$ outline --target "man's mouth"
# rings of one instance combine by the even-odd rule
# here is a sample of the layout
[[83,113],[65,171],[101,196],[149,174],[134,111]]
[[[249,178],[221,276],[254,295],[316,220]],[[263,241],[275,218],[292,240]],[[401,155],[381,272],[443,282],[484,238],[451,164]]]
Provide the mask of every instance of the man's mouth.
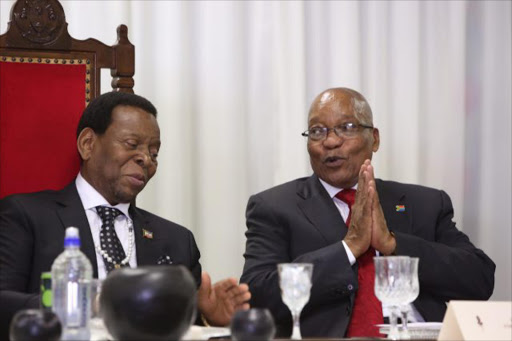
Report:
[[330,167],[336,167],[341,166],[341,165],[345,160],[344,158],[337,156],[328,156],[330,157],[326,157],[323,162],[324,164]]
[[140,174],[129,174],[128,177],[129,180],[133,185],[138,186],[144,186],[146,181],[144,175]]

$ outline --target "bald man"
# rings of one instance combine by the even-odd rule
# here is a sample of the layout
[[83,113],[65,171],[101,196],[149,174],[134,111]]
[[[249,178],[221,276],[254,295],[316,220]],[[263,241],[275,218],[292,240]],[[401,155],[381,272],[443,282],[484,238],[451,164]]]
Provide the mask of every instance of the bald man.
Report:
[[495,266],[492,260],[470,242],[467,236],[457,229],[453,219],[453,209],[449,196],[443,191],[425,187],[375,179],[371,161],[373,154],[378,151],[380,140],[379,130],[374,127],[371,108],[365,98],[356,91],[345,88],[327,89],[317,96],[311,106],[308,118],[307,147],[314,175],[286,183],[252,196],[249,200],[246,213],[247,222],[245,264],[241,281],[249,284],[252,294],[251,306],[270,308],[278,327],[278,336],[290,336],[292,328],[291,313],[281,299],[276,265],[280,263],[310,263],[314,264],[311,296],[301,315],[301,331],[303,337],[334,337],[379,336],[375,323],[382,323],[386,314],[373,292],[373,256],[386,255],[405,255],[419,258],[419,273],[420,293],[412,308],[413,316],[419,321],[442,321],[448,300],[487,300],[493,292]]

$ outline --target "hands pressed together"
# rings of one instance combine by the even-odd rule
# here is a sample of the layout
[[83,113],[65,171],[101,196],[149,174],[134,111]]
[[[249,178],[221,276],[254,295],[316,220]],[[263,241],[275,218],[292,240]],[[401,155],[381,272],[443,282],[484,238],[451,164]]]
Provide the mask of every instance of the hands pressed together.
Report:
[[210,325],[221,326],[225,326],[229,324],[232,316],[236,311],[249,309],[249,304],[247,303],[251,297],[248,284],[239,284],[235,278],[228,278],[215,283],[212,287],[210,275],[204,271],[202,271],[201,285],[198,291],[198,303],[199,311]]
[[374,175],[374,169],[369,160],[365,160],[360,169],[357,189],[355,202],[351,210],[350,226],[344,240],[356,258],[366,252],[370,246],[384,255],[390,255],[396,249],[396,241],[394,237],[388,229],[379,199],[376,187]]

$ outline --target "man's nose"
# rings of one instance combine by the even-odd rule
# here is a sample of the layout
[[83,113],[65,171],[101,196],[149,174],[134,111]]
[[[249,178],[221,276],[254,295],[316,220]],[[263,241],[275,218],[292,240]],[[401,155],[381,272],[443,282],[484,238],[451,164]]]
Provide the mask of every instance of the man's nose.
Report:
[[144,167],[147,167],[151,161],[151,157],[149,154],[149,152],[139,151],[136,156],[136,162],[140,165]]
[[334,129],[330,129],[327,131],[327,135],[325,138],[323,142],[324,146],[331,148],[337,147],[342,144],[343,140],[343,138],[338,136],[335,132]]

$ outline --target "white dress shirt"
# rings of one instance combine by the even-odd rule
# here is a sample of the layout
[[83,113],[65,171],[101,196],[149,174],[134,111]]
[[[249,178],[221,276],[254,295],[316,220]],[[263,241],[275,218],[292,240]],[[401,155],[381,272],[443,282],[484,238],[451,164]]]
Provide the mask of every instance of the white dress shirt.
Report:
[[[106,199],[83,178],[80,172],[76,179],[75,183],[89,223],[95,247],[100,245],[100,232],[102,224],[102,220],[96,211],[95,207],[101,205],[110,207],[114,207],[124,213],[115,218],[114,224],[115,230],[123,248],[127,252],[130,243],[128,230],[130,225],[134,226],[128,212],[130,205],[129,203],[122,203],[114,206],[110,205]],[[98,278],[101,280],[107,276],[105,264],[102,256],[95,249],[98,269]],[[130,267],[137,267],[136,259],[135,240],[133,245],[132,252],[129,262]]]
[[[333,200],[341,215],[345,223],[350,212],[348,205],[343,201],[337,198],[336,199],[336,194],[342,190],[331,185],[319,178],[320,182]],[[420,313],[417,311],[413,304],[410,304],[408,316],[408,320],[414,322],[424,322],[424,320]],[[353,265],[356,261],[355,257],[346,243],[343,240],[342,242],[348,257],[350,264]],[[383,316],[388,316],[390,315],[388,306],[383,305]],[[351,188],[355,190],[357,189],[357,184]],[[380,255],[376,249],[376,256]]]

